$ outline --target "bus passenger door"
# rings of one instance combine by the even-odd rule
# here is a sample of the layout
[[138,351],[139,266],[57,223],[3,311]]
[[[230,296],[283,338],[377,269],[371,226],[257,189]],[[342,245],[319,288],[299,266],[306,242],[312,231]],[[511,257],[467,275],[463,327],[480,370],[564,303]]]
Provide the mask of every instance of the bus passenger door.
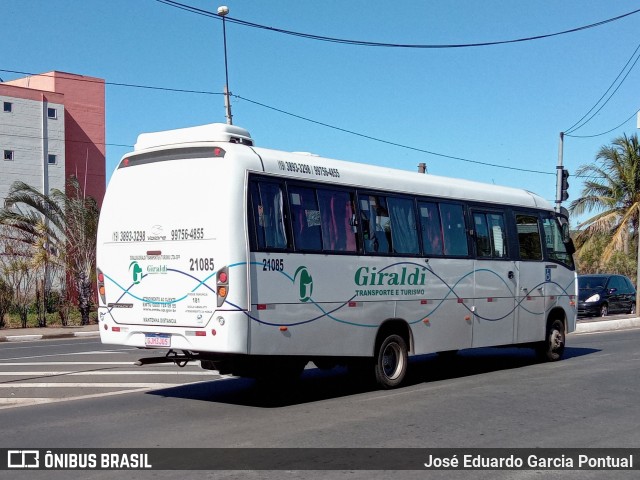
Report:
[[550,294],[544,290],[548,287],[545,277],[545,264],[543,260],[541,231],[539,218],[537,214],[516,213],[515,217],[518,236],[519,253],[520,261],[516,262],[518,275],[515,343],[524,343],[542,340],[545,336],[546,320],[545,296]]
[[474,298],[472,310],[473,314],[473,331],[472,346],[477,347],[509,344],[513,343],[514,337],[515,311],[515,293],[517,285],[517,272],[515,262],[509,259],[508,245],[505,226],[504,216],[503,212],[479,211],[472,211],[473,227],[473,235],[477,260],[474,263]]

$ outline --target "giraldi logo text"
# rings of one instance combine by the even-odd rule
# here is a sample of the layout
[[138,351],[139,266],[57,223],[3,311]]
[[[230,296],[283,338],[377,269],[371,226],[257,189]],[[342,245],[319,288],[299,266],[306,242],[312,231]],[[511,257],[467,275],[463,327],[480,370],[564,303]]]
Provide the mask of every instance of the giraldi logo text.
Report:
[[376,267],[361,267],[356,271],[354,280],[357,286],[424,286],[426,283],[426,269],[417,267],[414,268],[404,267],[398,272],[378,272]]

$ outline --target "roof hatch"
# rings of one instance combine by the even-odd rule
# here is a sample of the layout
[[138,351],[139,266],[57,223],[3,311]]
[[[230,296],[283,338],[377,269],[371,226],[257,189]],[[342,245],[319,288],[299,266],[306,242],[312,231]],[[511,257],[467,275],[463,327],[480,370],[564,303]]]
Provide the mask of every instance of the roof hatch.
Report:
[[134,147],[134,151],[170,146],[174,146],[197,143],[210,142],[225,142],[241,144],[251,146],[254,144],[250,134],[246,129],[232,125],[220,123],[215,123],[200,126],[140,134]]

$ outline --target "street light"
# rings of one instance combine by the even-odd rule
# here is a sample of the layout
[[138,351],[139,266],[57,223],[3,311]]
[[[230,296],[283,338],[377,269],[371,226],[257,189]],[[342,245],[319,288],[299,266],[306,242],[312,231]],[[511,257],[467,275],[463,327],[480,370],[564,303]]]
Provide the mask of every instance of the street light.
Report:
[[225,85],[224,89],[227,124],[232,125],[232,118],[230,102],[230,94],[228,86],[229,85],[228,76],[227,50],[226,39],[226,26],[225,17],[229,12],[229,8],[226,6],[220,6],[217,11],[217,14],[222,17],[223,29],[224,50],[225,70]]

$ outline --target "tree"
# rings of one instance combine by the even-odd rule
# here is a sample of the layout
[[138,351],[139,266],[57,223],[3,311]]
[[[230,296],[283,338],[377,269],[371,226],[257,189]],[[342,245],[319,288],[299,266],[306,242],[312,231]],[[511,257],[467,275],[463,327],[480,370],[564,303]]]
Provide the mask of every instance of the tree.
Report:
[[[4,315],[8,312],[13,300],[13,290],[9,283],[4,280],[3,276],[0,276],[0,328],[3,328],[5,325]],[[0,275],[3,275],[3,273],[0,269]]]
[[576,241],[577,251],[575,257],[577,270],[582,274],[592,274],[602,272],[615,273],[625,275],[634,278],[636,273],[636,258],[632,255],[626,254],[622,251],[615,251],[606,262],[603,258],[603,252],[609,243],[610,236],[605,234],[596,234],[583,243]]
[[[615,138],[611,145],[601,147],[596,156],[595,163],[581,166],[577,171],[576,175],[589,177],[584,183],[582,196],[571,203],[570,210],[573,214],[580,215],[588,211],[598,211],[595,215],[580,224],[581,231],[576,238],[584,248],[603,236],[608,240],[602,251],[602,260],[607,263],[617,251],[628,254],[631,238],[635,236],[638,258],[640,260],[640,241],[638,241],[638,229],[640,218],[640,146],[637,134],[630,137],[625,135]],[[637,284],[640,286],[640,269],[636,268]],[[637,296],[637,312],[640,305],[640,296]]]
[[[95,267],[96,239],[99,211],[95,199],[84,195],[76,177],[70,177],[67,184],[67,193],[54,188],[48,196],[33,187],[22,182],[14,182],[5,201],[5,208],[0,211],[0,223],[20,234],[15,236],[32,248],[32,257],[33,265],[44,269],[56,267],[62,270],[74,283],[83,325],[88,324],[93,290],[92,274]],[[60,282],[66,282],[64,273]]]
[[33,299],[33,289],[36,279],[36,272],[31,266],[30,258],[31,248],[30,246],[14,238],[3,236],[1,245],[3,254],[0,258],[0,272],[8,285],[12,293],[11,304],[20,317],[23,329],[27,327],[29,307]]

